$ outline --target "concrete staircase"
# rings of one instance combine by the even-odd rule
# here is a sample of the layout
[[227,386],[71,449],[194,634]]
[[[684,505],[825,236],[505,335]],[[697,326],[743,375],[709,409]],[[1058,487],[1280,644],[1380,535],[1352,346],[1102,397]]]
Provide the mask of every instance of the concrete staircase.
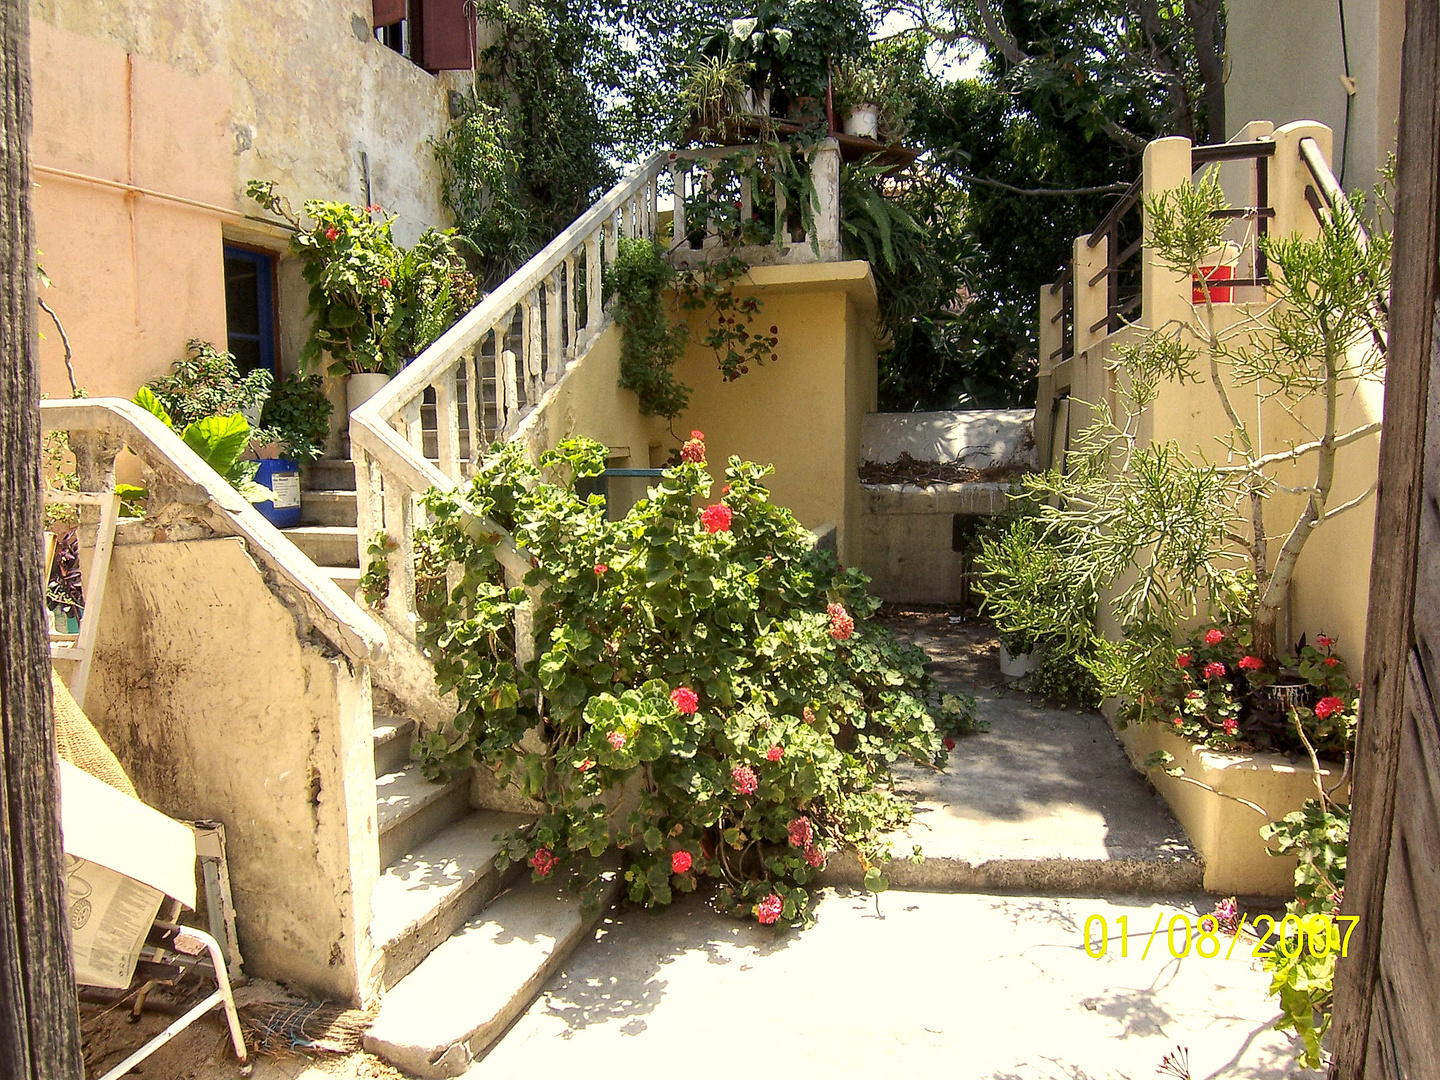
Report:
[[[469,773],[439,784],[427,780],[412,761],[416,723],[377,712],[373,720],[380,878],[372,896],[371,941],[383,954],[382,1003],[365,1041],[367,1048],[408,1072],[423,1077],[458,1076],[507,1029],[573,947],[586,937],[594,922],[581,917],[579,898],[556,883],[531,884],[524,866],[495,867],[500,835],[529,821],[526,816],[471,808]],[[301,550],[348,593],[355,594],[361,572],[358,556],[354,469],[351,461],[326,459],[306,468],[302,485],[302,524],[284,531]],[[609,886],[606,907],[618,891],[617,879]]]

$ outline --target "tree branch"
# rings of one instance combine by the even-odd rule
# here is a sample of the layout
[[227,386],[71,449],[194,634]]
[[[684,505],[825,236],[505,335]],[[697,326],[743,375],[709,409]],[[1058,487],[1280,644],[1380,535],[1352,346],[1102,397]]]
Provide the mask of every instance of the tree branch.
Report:
[[976,6],[987,35],[992,43],[998,48],[1011,64],[1020,64],[1030,58],[1008,34],[991,9],[989,0],[975,0]]
[[[1250,471],[1274,464],[1297,459],[1305,455],[1320,450],[1324,444],[1323,439],[1293,447],[1289,450],[1262,456],[1244,465],[1223,467],[1218,470],[1223,473],[1233,473]],[[1360,440],[1381,430],[1381,422],[1372,422],[1335,437],[1329,444],[1336,449]]]

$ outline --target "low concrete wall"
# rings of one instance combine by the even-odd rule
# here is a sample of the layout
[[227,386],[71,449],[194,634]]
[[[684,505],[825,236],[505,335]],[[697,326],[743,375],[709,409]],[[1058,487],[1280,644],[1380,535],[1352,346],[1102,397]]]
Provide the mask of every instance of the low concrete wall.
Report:
[[[1308,762],[1297,762],[1278,754],[1231,755],[1196,747],[1155,723],[1132,724],[1117,733],[1136,768],[1146,774],[1167,802],[1205,862],[1203,885],[1210,892],[1231,895],[1292,898],[1297,858],[1270,856],[1258,830],[1265,824],[1301,808],[1306,799],[1316,797],[1314,773]],[[1168,751],[1188,779],[1168,775],[1160,768],[1145,769],[1144,762],[1155,751]],[[1322,780],[1328,792],[1339,774],[1322,764]],[[1343,801],[1349,798],[1348,783],[1333,794]],[[1265,809],[1263,814],[1241,802],[1240,798]]]
[[946,411],[911,413],[869,413],[863,419],[861,457],[864,462],[893,463],[904,454],[920,462],[951,462],[978,469],[1005,467],[1023,470],[1035,469],[1034,408],[1019,409]]
[[277,598],[267,575],[236,537],[119,545],[114,550],[86,710],[131,776],[142,799],[177,819],[216,819],[224,823],[240,943],[248,974],[287,981],[315,994],[359,1002],[374,986],[369,899],[379,875],[369,667],[352,664]]

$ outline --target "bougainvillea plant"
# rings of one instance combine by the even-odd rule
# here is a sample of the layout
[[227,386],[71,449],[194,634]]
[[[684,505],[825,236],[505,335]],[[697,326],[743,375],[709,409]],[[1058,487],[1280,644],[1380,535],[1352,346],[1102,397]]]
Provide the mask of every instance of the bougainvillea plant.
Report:
[[[513,443],[497,447],[463,491],[429,493],[429,547],[460,568],[447,585],[441,574],[421,601],[421,638],[433,655],[440,689],[455,691],[460,707],[453,724],[421,741],[421,764],[432,774],[477,763],[544,806],[538,821],[507,836],[500,859],[527,863],[537,879],[571,867],[591,898],[598,896],[603,854],[615,844],[628,850],[627,892],[634,901],[657,907],[711,879],[719,908],[768,925],[809,921],[814,877],[840,847],[855,847],[871,890],[884,889],[882,833],[905,822],[911,808],[889,790],[892,763],[902,757],[942,766],[950,744],[973,725],[973,701],[937,693],[923,651],[901,643],[869,618],[878,607],[857,570],[841,570],[788,511],[772,504],[761,481],[770,469],[731,458],[720,499],[712,498],[700,432],[694,432],[678,464],[620,520],[610,521],[602,497],[576,495],[573,482],[602,472],[606,448],[588,440],[566,442],[533,466]],[[523,587],[506,587],[497,558],[498,535],[486,520],[507,529],[534,563]],[[516,616],[532,602],[535,657],[526,661],[515,645]]]

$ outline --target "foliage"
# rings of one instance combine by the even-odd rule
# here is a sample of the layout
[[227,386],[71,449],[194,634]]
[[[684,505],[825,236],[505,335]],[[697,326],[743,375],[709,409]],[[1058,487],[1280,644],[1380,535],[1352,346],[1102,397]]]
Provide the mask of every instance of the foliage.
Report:
[[981,599],[981,611],[990,617],[1011,653],[1028,653],[1035,644],[1045,641],[1052,651],[1072,657],[1086,651],[1093,638],[1098,600],[1095,577],[1080,554],[1081,537],[1061,524],[1048,528],[1033,515],[1018,516],[997,534],[981,534],[976,563],[978,573],[974,586]]
[[[1282,937],[1264,956],[1263,965],[1272,977],[1270,993],[1279,999],[1282,1011],[1275,1030],[1293,1030],[1302,1039],[1299,1062],[1308,1069],[1322,1067],[1321,1041],[1330,1025],[1337,949],[1335,938],[1341,924],[1334,923],[1343,898],[1351,807],[1331,802],[1321,790],[1319,798],[1305,801],[1303,808],[1261,828],[1261,837],[1276,844],[1269,854],[1300,858],[1295,874],[1296,899],[1287,905],[1287,915],[1296,915],[1302,928],[1298,941]],[[1318,940],[1328,942],[1328,948],[1315,948]]]
[[[480,53],[475,86],[476,96],[498,111],[506,135],[495,132],[492,138],[504,138],[517,167],[518,191],[511,201],[524,213],[530,248],[536,250],[570,225],[617,178],[610,152],[615,138],[602,116],[600,100],[616,83],[613,67],[620,60],[617,50],[606,50],[595,26],[578,9],[581,5],[559,0],[479,0],[476,13],[495,37]],[[601,59],[612,71],[591,69],[592,56]]]
[[[503,859],[528,862],[539,878],[569,862],[592,887],[599,880],[600,856],[614,843],[631,850],[627,892],[636,901],[659,907],[708,876],[720,882],[720,907],[767,922],[807,920],[815,872],[840,845],[857,846],[870,889],[883,889],[881,832],[906,819],[909,807],[889,792],[890,764],[900,756],[943,764],[947,733],[974,723],[964,701],[950,695],[936,706],[927,659],[868,620],[880,603],[864,593],[864,575],[839,568],[789,512],[771,504],[762,482],[769,469],[731,458],[721,500],[696,513],[712,489],[698,435],[679,464],[619,521],[610,521],[602,498],[576,496],[571,485],[604,469],[605,447],[587,440],[564,443],[535,466],[511,443],[485,458],[467,489],[427,494],[431,544],[461,575],[452,592],[439,579],[420,602],[422,640],[435,658],[437,684],[459,696],[455,724],[420,743],[421,763],[429,773],[481,763],[547,807],[538,822],[507,837]],[[534,564],[522,587],[506,587],[496,555],[505,529]],[[513,644],[518,611],[531,604],[537,656],[526,661]],[[544,749],[524,737],[539,724]]]
[[862,57],[842,60],[834,66],[832,82],[834,107],[838,116],[843,117],[860,107],[871,106],[877,110],[878,139],[889,144],[902,143],[909,132],[909,117],[914,105],[915,83],[924,78],[924,41],[919,39],[900,39],[877,44]]
[[641,413],[673,419],[687,408],[690,389],[673,377],[673,366],[683,356],[688,339],[688,328],[682,323],[672,323],[665,310],[664,293],[674,282],[677,274],[666,259],[663,243],[620,237],[615,258],[609,269],[608,286],[614,298],[612,313],[622,332],[619,385],[638,394]]
[[324,456],[326,443],[329,437],[333,404],[326,395],[320,376],[292,373],[277,382],[264,404],[260,419],[262,428],[251,436],[257,442],[276,442],[282,445],[286,457],[302,464],[315,461]]
[[255,370],[241,377],[234,356],[205,341],[193,339],[187,343],[187,356],[172,363],[172,374],[157,378],[146,384],[172,419],[173,425],[182,429],[200,419],[248,412],[257,416],[272,390],[273,376],[269,371]]
[[[238,413],[222,416],[207,416],[190,422],[180,429],[162,403],[148,387],[141,387],[133,400],[178,434],[183,441],[208,466],[229,483],[250,502],[265,502],[275,498],[272,490],[254,481],[259,462],[241,460],[251,441],[251,430],[248,422]],[[140,488],[130,491],[131,498],[145,498],[145,493]]]
[[1056,703],[1086,709],[1100,709],[1104,696],[1091,667],[1097,645],[1093,640],[1082,643],[1075,652],[1067,651],[1063,642],[1055,639],[1043,639],[1037,643],[1041,650],[1037,667],[1024,681],[1025,688],[1030,693]]
[[724,57],[700,57],[687,65],[686,76],[680,90],[681,115],[692,122],[695,134],[701,140],[721,139],[730,121],[742,113],[745,88],[743,65]]
[[[767,89],[775,96],[784,92],[785,82],[784,63],[792,43],[793,33],[789,27],[782,24],[787,14],[787,5],[776,0],[760,0],[749,15],[733,18],[728,25],[710,32],[699,42],[698,51],[702,56],[724,60],[740,66],[745,74],[745,80],[757,104]],[[772,101],[772,107],[782,103]]]
[[336,376],[355,373],[396,373],[453,323],[457,310],[467,310],[477,299],[476,285],[447,234],[428,228],[410,250],[398,246],[390,235],[394,216],[376,218],[382,209],[313,199],[304,203],[303,212],[313,223],[307,227],[276,192],[274,182],[250,181],[246,193],[271,212],[281,216],[295,229],[290,250],[301,260],[303,277],[310,285],[309,314],[314,322],[300,358],[302,372],[311,372],[324,352],[332,358],[327,373]]
[[71,528],[57,540],[46,591],[46,605],[50,610],[78,620],[84,605],[83,579],[79,559],[79,529]]
[[358,584],[358,588],[367,605],[377,610],[388,596],[390,588],[389,557],[399,546],[383,531],[378,531],[367,546],[368,562]]
[[522,195],[521,164],[511,145],[512,133],[501,111],[471,93],[466,95],[461,112],[444,135],[431,144],[441,171],[442,199],[456,222],[455,238],[479,281],[487,288],[493,288],[521,266],[540,246]]
[[735,286],[750,270],[749,264],[737,256],[730,255],[706,263],[678,275],[675,294],[683,311],[706,312],[706,330],[698,342],[713,351],[724,381],[732,381],[749,372],[751,363],[763,366],[767,361],[778,362],[778,326],[771,325],[768,332],[755,326],[764,306],[756,296],[736,294]]

